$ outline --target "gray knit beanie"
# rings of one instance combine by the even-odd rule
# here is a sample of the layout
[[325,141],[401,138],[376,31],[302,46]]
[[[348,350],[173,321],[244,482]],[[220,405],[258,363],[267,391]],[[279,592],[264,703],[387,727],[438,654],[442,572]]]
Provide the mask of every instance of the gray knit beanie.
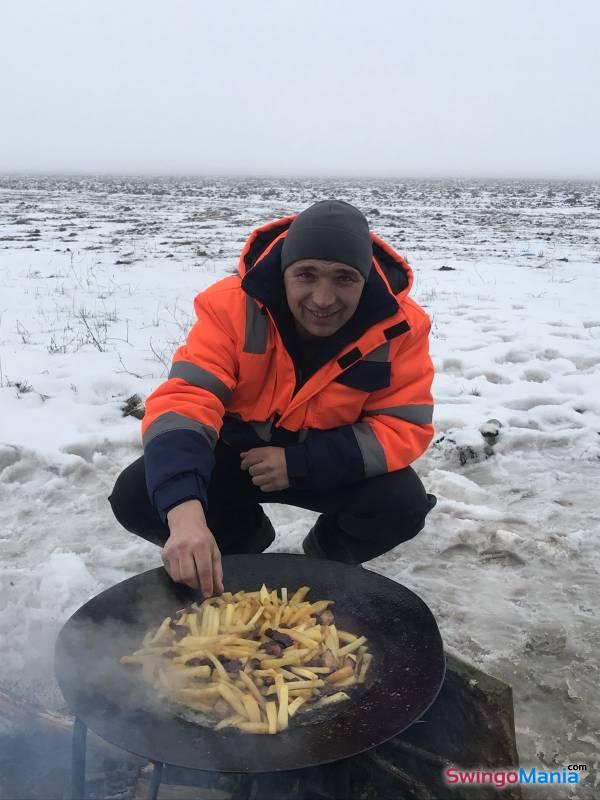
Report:
[[292,223],[284,240],[281,257],[281,266],[282,272],[295,262],[302,259],[319,259],[343,263],[356,269],[367,280],[371,267],[373,251],[367,220],[359,210],[347,202],[339,200],[325,200],[311,206],[300,213]]

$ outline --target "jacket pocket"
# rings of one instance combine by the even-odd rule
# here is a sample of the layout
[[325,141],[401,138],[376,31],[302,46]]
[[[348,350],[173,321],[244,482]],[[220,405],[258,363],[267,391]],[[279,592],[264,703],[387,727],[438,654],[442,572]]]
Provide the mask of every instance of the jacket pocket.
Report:
[[391,381],[391,362],[386,362],[368,361],[366,360],[358,362],[342,373],[335,380],[335,381],[351,388],[369,393],[389,386]]

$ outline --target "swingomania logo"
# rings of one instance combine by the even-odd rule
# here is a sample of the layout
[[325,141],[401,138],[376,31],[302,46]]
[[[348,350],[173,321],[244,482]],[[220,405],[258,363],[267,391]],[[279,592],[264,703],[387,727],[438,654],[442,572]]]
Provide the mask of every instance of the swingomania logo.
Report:
[[444,775],[445,781],[448,785],[473,786],[485,784],[491,784],[498,788],[516,784],[543,785],[553,784],[558,785],[580,783],[580,773],[587,773],[587,764],[570,764],[558,770],[546,771],[535,768],[525,768],[497,770],[492,771],[479,768],[467,770],[451,767],[444,769]]

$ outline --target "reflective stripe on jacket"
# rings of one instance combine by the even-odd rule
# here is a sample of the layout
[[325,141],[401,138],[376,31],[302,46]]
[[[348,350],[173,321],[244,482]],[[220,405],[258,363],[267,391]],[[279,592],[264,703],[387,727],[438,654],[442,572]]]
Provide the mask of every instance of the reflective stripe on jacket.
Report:
[[330,492],[345,485],[406,467],[424,452],[433,436],[431,384],[434,370],[428,353],[429,318],[408,295],[414,277],[408,263],[373,233],[374,264],[353,318],[319,351],[319,366],[305,383],[299,383],[289,344],[294,338],[280,270],[280,250],[293,216],[267,224],[252,233],[241,254],[238,274],[219,281],[195,297],[196,322],[185,343],[175,352],[169,377],[148,397],[142,430],[149,495],[164,519],[168,509],[188,498],[199,498],[206,507],[207,488],[214,463],[213,449],[219,437],[241,450],[273,444],[285,447],[290,482],[314,492]]

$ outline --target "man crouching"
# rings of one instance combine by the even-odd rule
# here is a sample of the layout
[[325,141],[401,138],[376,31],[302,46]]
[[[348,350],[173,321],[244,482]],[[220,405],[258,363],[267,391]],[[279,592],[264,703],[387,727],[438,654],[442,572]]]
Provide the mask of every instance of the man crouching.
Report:
[[142,427],[144,455],[120,473],[109,501],[118,520],[128,530],[164,547],[163,562],[172,579],[202,590],[205,596],[223,591],[221,554],[263,552],[276,536],[260,502],[285,503],[321,513],[302,545],[306,555],[360,564],[417,535],[435,501],[409,465],[425,451],[433,436],[431,387],[433,368],[428,349],[430,322],[426,314],[408,295],[414,278],[407,262],[372,232],[361,212],[345,201],[327,200],[253,231],[239,259],[239,274],[222,279],[195,297],[197,320],[184,344],[175,351],[169,377],[148,397]]

